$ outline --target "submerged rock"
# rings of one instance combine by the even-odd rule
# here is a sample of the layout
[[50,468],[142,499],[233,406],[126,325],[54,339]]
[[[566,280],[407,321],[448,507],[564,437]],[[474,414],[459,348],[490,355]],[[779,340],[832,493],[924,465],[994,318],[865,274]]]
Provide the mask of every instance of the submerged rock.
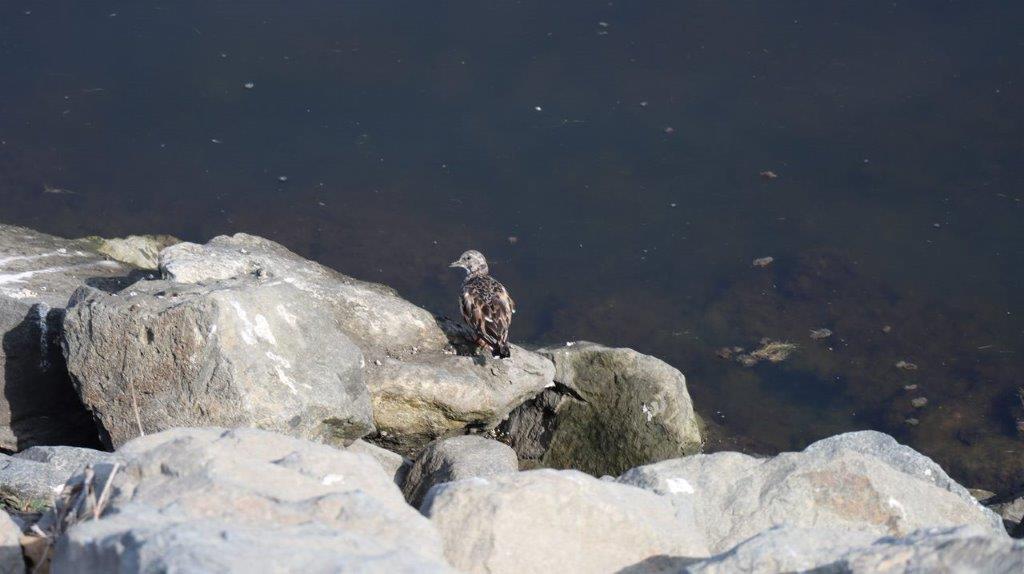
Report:
[[417,458],[408,475],[403,489],[407,500],[413,507],[419,507],[430,489],[439,484],[476,477],[485,479],[518,471],[518,462],[515,452],[505,444],[478,436],[466,435],[432,441]]
[[0,383],[4,390],[0,403],[0,450],[15,451],[35,445],[60,444],[99,446],[96,428],[76,394],[66,371],[60,348],[61,323],[69,296],[82,285],[90,285],[99,289],[115,290],[132,281],[133,268],[109,260],[92,249],[88,242],[63,239],[15,226],[0,225]]
[[101,518],[78,523],[56,544],[53,571],[90,573],[179,571],[196,572],[345,571],[375,573],[452,572],[443,559],[440,538],[430,522],[406,504],[393,480],[369,457],[268,432],[249,429],[177,429],[137,439],[125,445],[119,453],[128,461],[123,471],[115,474],[108,511]]
[[1006,535],[997,516],[980,505],[964,488],[950,479],[940,467],[926,457],[881,433],[865,431],[839,435],[814,443],[801,453],[784,453],[766,460],[737,453],[720,453],[687,457],[632,469],[617,479],[623,483],[643,487],[670,497],[676,504],[694,508],[712,551],[721,552],[778,524],[802,528],[830,528],[862,532],[877,536],[904,536],[919,528],[975,524],[993,535]]
[[596,475],[620,473],[634,466],[698,452],[702,443],[700,426],[682,373],[662,361],[629,349],[614,349],[591,343],[576,343],[571,346],[546,348],[539,351],[554,362],[556,386],[516,410],[499,429],[522,459],[544,467],[578,469]]
[[323,308],[287,282],[245,277],[188,286],[167,281],[141,281],[116,294],[82,290],[67,314],[64,332],[68,366],[82,399],[103,426],[108,444],[117,447],[138,436],[181,426],[251,426],[340,445],[364,435],[373,428],[371,407],[363,376],[363,358],[359,348],[323,313]]
[[422,510],[438,528],[444,541],[445,555],[454,567],[464,572],[497,574],[526,572],[593,573],[629,572],[628,568],[656,556],[707,557],[708,547],[692,518],[653,493],[625,485],[600,480],[576,471],[542,469],[498,476],[489,479],[475,478],[443,484],[431,489]]

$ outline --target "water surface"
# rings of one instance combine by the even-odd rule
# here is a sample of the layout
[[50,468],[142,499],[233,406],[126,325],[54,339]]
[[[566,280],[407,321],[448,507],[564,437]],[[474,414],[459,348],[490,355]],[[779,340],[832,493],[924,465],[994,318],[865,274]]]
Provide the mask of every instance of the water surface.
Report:
[[[67,236],[165,232],[196,241],[239,230],[266,236],[350,275],[391,284],[419,305],[454,316],[458,278],[446,265],[467,247],[482,249],[520,304],[513,338],[535,345],[587,338],[655,354],[686,372],[697,406],[717,436],[711,446],[762,452],[799,448],[818,438],[850,429],[881,429],[934,457],[969,486],[1005,489],[1024,480],[1024,439],[1014,426],[1024,411],[1014,393],[1024,382],[1024,91],[1024,4],[1016,2],[657,2],[173,1],[6,0],[0,11],[0,220]],[[800,349],[784,362],[746,367],[716,356],[722,346],[756,347],[763,336],[797,343]],[[808,332],[828,327],[833,337],[814,342]],[[755,268],[752,259],[773,256],[769,267]],[[917,370],[896,369],[897,361],[913,362]]]

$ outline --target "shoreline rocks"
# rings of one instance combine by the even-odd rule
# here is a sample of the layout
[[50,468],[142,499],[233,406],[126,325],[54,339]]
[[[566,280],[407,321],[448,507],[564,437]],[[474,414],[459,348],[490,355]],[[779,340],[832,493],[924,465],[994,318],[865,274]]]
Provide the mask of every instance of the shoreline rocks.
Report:
[[115,290],[137,279],[137,269],[108,259],[93,249],[90,241],[63,239],[20,227],[0,224],[0,382],[4,390],[0,403],[0,450],[15,451],[37,445],[58,444],[93,447],[99,445],[95,425],[70,384],[60,345],[64,309],[72,292],[84,285],[105,290]]
[[599,476],[605,474],[615,475],[635,466],[698,452],[703,442],[699,419],[695,413],[683,374],[662,361],[629,349],[615,349],[587,342],[578,342],[566,346],[541,349],[539,353],[554,362],[556,385],[516,410],[500,428],[500,433],[528,464],[554,468],[574,468]]
[[[493,574],[539,571],[634,574],[741,571],[904,572],[947,569],[1018,573],[1024,563],[1024,543],[1009,539],[999,516],[982,506],[931,459],[878,432],[842,433],[798,451],[761,459],[733,452],[697,455],[704,438],[682,373],[654,357],[586,342],[532,352],[516,347],[508,360],[472,355],[461,327],[403,300],[390,288],[353,279],[304,259],[273,242],[245,234],[166,246],[154,261],[155,243],[124,241],[129,265],[106,260],[92,245],[0,225],[0,319],[30,328],[5,335],[21,347],[4,347],[5,389],[28,394],[34,386],[72,398],[65,412],[33,413],[9,408],[8,443],[17,449],[41,440],[80,441],[100,434],[82,403],[92,411],[114,453],[67,447],[38,447],[0,458],[0,490],[10,516],[0,516],[0,571],[23,572],[22,552],[34,570],[41,556],[52,556],[52,572],[223,571],[487,572]],[[87,421],[78,432],[44,422],[63,413]],[[86,500],[65,527],[52,528],[71,500]],[[163,277],[150,277],[131,265],[152,268],[156,263]],[[1005,497],[1004,516],[1016,517],[1011,497]],[[522,470],[537,465],[574,468]]]
[[370,399],[363,378],[364,359],[359,348],[295,288],[281,281],[263,281],[242,277],[202,285],[180,284],[163,280],[138,282],[115,294],[80,289],[66,316],[64,332],[68,367],[81,398],[102,425],[108,445],[116,447],[137,436],[183,426],[257,427],[325,442],[343,444],[363,436],[373,429]]

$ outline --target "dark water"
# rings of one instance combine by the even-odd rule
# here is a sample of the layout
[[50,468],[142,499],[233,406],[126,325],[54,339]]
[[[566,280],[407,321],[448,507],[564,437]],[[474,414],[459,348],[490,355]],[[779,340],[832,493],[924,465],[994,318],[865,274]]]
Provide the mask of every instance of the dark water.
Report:
[[[416,2],[145,0],[114,2],[1,0],[0,13],[0,220],[67,236],[163,232],[194,241],[241,230],[264,235],[353,276],[390,283],[420,305],[454,315],[458,278],[445,265],[467,247],[482,249],[520,304],[513,338],[532,345],[582,338],[630,347],[662,357],[686,373],[699,410],[715,429],[714,447],[766,452],[797,448],[825,435],[850,429],[879,428],[929,454],[969,485],[1003,489],[1024,481],[1024,436],[1014,425],[1024,412],[1016,393],[1024,379],[1024,3],[1008,1],[830,2]],[[745,367],[715,356],[720,346],[756,347],[762,336],[794,342],[800,347],[786,362]],[[832,329],[832,338],[814,342],[809,330]],[[774,256],[769,267],[755,269],[751,260]],[[894,368],[900,359],[916,364],[917,371]]]

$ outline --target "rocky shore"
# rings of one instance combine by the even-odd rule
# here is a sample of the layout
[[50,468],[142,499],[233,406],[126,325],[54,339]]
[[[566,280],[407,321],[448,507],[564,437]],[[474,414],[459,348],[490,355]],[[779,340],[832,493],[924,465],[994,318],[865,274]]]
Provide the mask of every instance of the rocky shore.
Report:
[[515,347],[509,360],[474,356],[461,325],[415,306],[387,287],[347,277],[258,236],[220,236],[201,246],[165,236],[69,240],[0,224],[0,378],[0,447],[10,455],[0,455],[0,572],[400,572],[576,572],[580,573],[1024,571],[1024,544],[1007,533],[1023,536],[1024,494],[990,495],[988,509],[933,461],[887,435],[870,431],[836,435],[799,451],[762,459],[732,452],[701,454],[705,434],[681,372],[655,357],[585,342],[532,350]]

